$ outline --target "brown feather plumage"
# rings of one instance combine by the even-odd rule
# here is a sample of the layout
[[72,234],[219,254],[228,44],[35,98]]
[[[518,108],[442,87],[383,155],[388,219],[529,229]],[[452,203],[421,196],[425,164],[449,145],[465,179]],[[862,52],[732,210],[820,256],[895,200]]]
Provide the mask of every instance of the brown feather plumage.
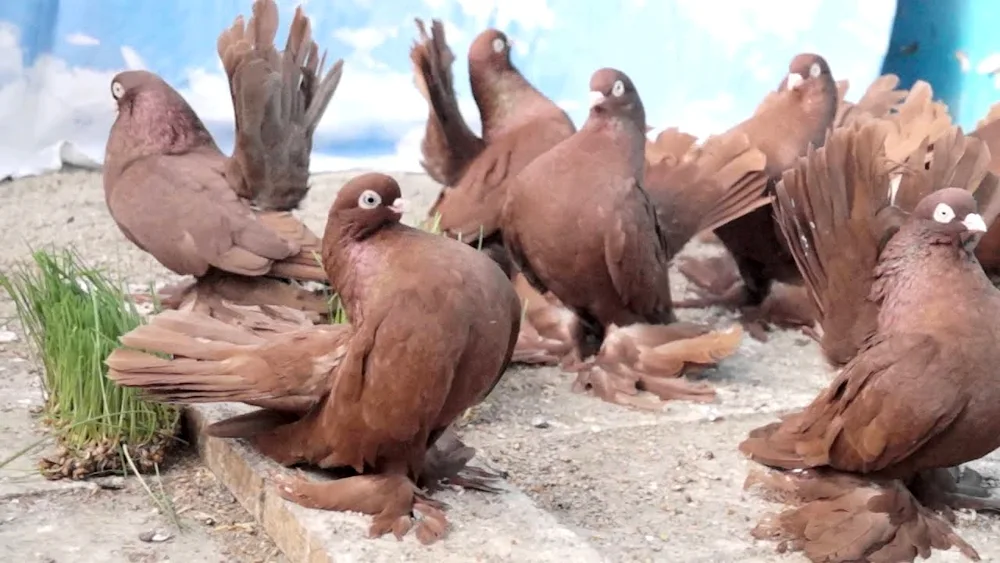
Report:
[[[267,337],[192,313],[168,313],[122,337],[125,344],[180,355],[167,360],[129,350],[118,350],[108,361],[113,377],[122,384],[142,388],[147,395],[180,402],[228,400],[259,401],[303,400],[223,422],[212,428],[218,435],[247,435],[262,453],[284,465],[306,463],[323,468],[351,468],[359,475],[331,482],[313,482],[285,475],[275,476],[281,496],[308,507],[374,513],[371,535],[402,534],[413,525],[420,540],[429,544],[445,533],[447,523],[439,506],[415,488],[432,477],[486,490],[493,475],[480,471],[469,476],[455,475],[471,457],[467,448],[451,441],[429,451],[456,418],[494,389],[512,356],[519,329],[521,309],[517,294],[503,271],[485,256],[463,243],[402,225],[399,186],[390,176],[366,173],[343,187],[330,211],[323,243],[323,262],[351,321],[351,326],[316,326]],[[426,519],[413,524],[413,510],[421,511]],[[430,475],[423,473],[429,458]]]
[[[647,154],[643,185],[657,209],[661,226],[666,231],[671,259],[698,232],[713,229],[770,203],[770,196],[767,192],[766,157],[762,152],[752,147],[748,137],[741,133],[709,137],[702,146],[692,147],[688,140],[672,130],[666,130],[660,134],[654,143],[647,142],[647,150],[651,145],[656,153],[651,157]],[[677,157],[678,149],[687,144],[684,154]]]
[[907,95],[907,90],[897,89],[899,78],[893,74],[887,74],[881,76],[874,81],[857,102],[848,102],[845,97],[849,87],[848,81],[842,80],[837,82],[838,94],[839,101],[837,111],[832,124],[833,128],[845,126],[858,121],[873,118],[883,118],[887,116],[899,106]]
[[[754,115],[731,129],[726,135],[745,134],[751,145],[766,156],[765,174],[772,182],[811,146],[821,146],[836,115],[838,99],[837,88],[825,59],[817,55],[805,53],[793,58],[789,66],[789,72],[776,91],[767,96]],[[735,259],[744,284],[723,296],[687,301],[684,306],[700,306],[719,303],[747,307],[745,314],[759,317],[759,308],[769,294],[772,282],[800,283],[800,278],[793,259],[773,218],[771,206],[763,206],[718,226],[715,233]],[[762,335],[762,331],[750,330],[752,335]]]
[[311,35],[311,23],[300,6],[295,11],[284,50],[279,54],[274,45],[278,24],[278,8],[274,0],[255,0],[252,17],[244,28],[243,16],[238,16],[231,27],[221,33],[217,42],[218,55],[228,76],[235,117],[236,136],[233,157],[228,161],[227,176],[237,193],[263,210],[286,211],[297,208],[308,191],[308,173],[313,134],[339,83],[342,73],[343,59],[336,61],[324,75],[323,62],[327,54],[318,55],[318,47]]
[[445,40],[443,26],[439,20],[433,20],[429,37],[422,21],[416,20],[421,38],[411,50],[417,86],[428,102],[429,114],[422,150],[425,167],[432,176],[444,185],[437,199],[428,212],[428,223],[435,223],[443,233],[481,247],[512,275],[498,230],[499,216],[506,192],[506,183],[533,159],[573,133],[576,129],[567,114],[528,82],[511,61],[510,43],[506,35],[496,29],[489,29],[479,34],[470,47],[468,57],[470,85],[481,116],[482,136],[478,137],[471,132],[461,115],[456,98],[450,68],[453,57]]
[[[232,157],[224,156],[197,115],[175,89],[153,73],[142,71],[121,72],[112,80],[112,93],[120,107],[106,146],[104,181],[106,202],[113,218],[127,238],[176,273],[202,278],[213,273],[255,279],[266,277],[303,281],[326,282],[326,274],[317,260],[320,239],[287,211],[297,206],[308,190],[308,166],[313,132],[341,77],[340,61],[320,79],[321,67],[309,29],[309,19],[297,9],[285,50],[280,53],[272,45],[278,22],[274,0],[255,0],[253,16],[245,27],[241,16],[219,36],[218,51],[229,78],[236,119],[236,144]],[[198,282],[177,295],[163,294],[163,302],[174,306],[193,298],[215,301],[208,285]],[[324,297],[302,290],[298,298],[310,312],[322,312]],[[265,299],[238,298],[241,304],[286,304],[289,300],[263,291],[254,292]]]
[[[575,389],[593,391],[604,400],[641,407],[635,396],[639,390],[647,390],[661,398],[700,398],[706,393],[676,379],[689,365],[698,364],[706,347],[717,351],[716,360],[734,352],[730,341],[706,339],[704,328],[675,325],[668,276],[670,243],[659,222],[655,205],[642,185],[645,167],[645,113],[637,92],[628,77],[616,69],[598,70],[591,78],[591,91],[600,96],[581,130],[526,166],[511,184],[501,217],[504,242],[525,279],[541,293],[550,292],[577,316],[573,331],[573,353],[566,363],[569,369],[579,372]],[[606,331],[621,327],[623,337],[607,342]],[[584,361],[597,354],[593,362]]]
[[[775,525],[799,544],[814,561],[881,560],[888,548],[904,560],[961,542],[946,523],[915,501],[909,493],[969,506],[969,500],[953,492],[915,487],[925,474],[980,458],[1000,445],[1000,427],[992,399],[978,400],[982,390],[996,385],[993,367],[1000,359],[993,342],[1000,334],[1000,291],[993,287],[972,254],[972,247],[986,229],[987,219],[977,213],[977,191],[988,209],[996,207],[995,178],[987,173],[978,152],[985,149],[977,140],[963,138],[957,128],[935,142],[935,164],[906,169],[895,195],[890,191],[890,177],[897,169],[885,163],[885,122],[873,121],[835,130],[821,149],[812,150],[777,183],[776,214],[821,315],[822,347],[830,362],[846,364],[839,376],[805,409],[751,432],[739,449],[755,461],[778,469],[817,469],[870,476],[889,492],[876,503],[856,485],[838,491],[835,501],[815,496],[804,505],[784,514]],[[853,528],[833,525],[836,518],[850,518]],[[979,506],[997,510],[1000,503],[980,499]],[[897,514],[888,529],[884,513]],[[896,534],[887,546],[882,533]],[[827,530],[815,534],[801,527],[808,521],[811,530]]]

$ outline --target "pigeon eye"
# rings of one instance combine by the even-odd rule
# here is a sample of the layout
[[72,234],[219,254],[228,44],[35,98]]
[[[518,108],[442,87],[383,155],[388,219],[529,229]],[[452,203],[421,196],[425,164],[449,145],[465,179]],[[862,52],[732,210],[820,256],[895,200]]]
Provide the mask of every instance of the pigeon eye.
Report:
[[810,67],[809,73],[811,77],[815,78],[819,76],[821,72],[821,68],[819,64],[817,63],[813,63]]
[[624,94],[625,88],[624,84],[622,80],[616,80],[613,85],[611,92],[613,96],[618,97],[622,96]]
[[363,209],[373,209],[381,204],[381,198],[379,194],[371,190],[365,190],[360,196],[358,200],[358,205]]
[[121,98],[125,92],[124,88],[120,82],[114,81],[111,86],[111,92],[113,96],[116,100]]
[[501,53],[505,50],[506,45],[505,41],[501,38],[495,38],[492,43],[492,47],[495,53]]
[[947,203],[939,203],[935,208],[933,214],[933,219],[937,222],[946,224],[951,222],[955,218],[955,214],[952,208]]

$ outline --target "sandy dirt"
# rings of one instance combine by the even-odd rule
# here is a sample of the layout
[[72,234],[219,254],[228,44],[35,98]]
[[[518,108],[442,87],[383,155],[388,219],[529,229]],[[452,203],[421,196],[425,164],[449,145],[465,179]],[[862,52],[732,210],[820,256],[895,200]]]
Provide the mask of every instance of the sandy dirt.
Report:
[[[832,377],[811,340],[797,332],[774,332],[766,344],[747,338],[736,355],[705,376],[720,390],[714,404],[671,403],[659,413],[637,412],[570,392],[571,378],[555,369],[514,368],[460,431],[489,465],[509,471],[511,483],[610,561],[803,561],[800,555],[777,555],[773,543],[753,541],[749,532],[761,514],[776,508],[741,489],[750,465],[735,448],[750,429],[808,402]],[[184,459],[165,473],[165,485],[181,512],[185,530],[178,532],[133,479],[123,481],[121,490],[90,484],[49,483],[32,474],[33,454],[0,471],[0,561],[282,561],[268,540],[258,534],[254,523],[196,460]],[[79,172],[24,179],[0,185],[4,245],[0,246],[0,269],[47,244],[74,244],[91,263],[107,267],[137,284],[176,279],[123,238],[106,211],[99,174]],[[34,416],[40,402],[35,363],[30,357],[22,335],[20,341],[0,344],[0,456],[5,457],[42,437]],[[977,547],[984,561],[1000,561],[1000,518],[967,514],[960,516],[959,533]],[[349,173],[318,176],[301,216],[320,233],[330,202]],[[411,224],[421,217],[437,193],[437,186],[423,175],[398,174],[405,196],[415,204],[406,219]],[[684,311],[682,319],[726,325],[734,320],[718,311]],[[9,300],[0,295],[0,329],[20,333]],[[1000,456],[995,454],[973,465],[989,478],[1000,478]],[[138,536],[153,530],[167,531],[172,537],[163,543],[145,543]],[[960,554],[937,552],[931,561],[962,561]],[[674,275],[676,296],[686,290],[681,276]],[[685,251],[701,254],[718,251],[701,245]],[[431,555],[413,560],[434,561]]]

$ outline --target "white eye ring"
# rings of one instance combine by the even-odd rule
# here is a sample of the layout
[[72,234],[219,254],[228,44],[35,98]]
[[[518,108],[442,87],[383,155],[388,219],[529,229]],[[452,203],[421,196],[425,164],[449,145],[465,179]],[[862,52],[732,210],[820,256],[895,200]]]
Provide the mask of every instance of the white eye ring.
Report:
[[821,72],[821,68],[818,63],[814,62],[810,67],[809,73],[812,78],[815,78],[819,76]]
[[625,88],[624,84],[622,80],[616,80],[613,85],[611,92],[613,96],[617,97],[621,97],[625,92]]
[[955,214],[952,208],[948,204],[941,202],[935,208],[932,217],[937,222],[945,224],[950,223],[955,218]]
[[113,96],[116,100],[121,98],[125,92],[124,86],[118,81],[113,81],[111,87],[111,91]]
[[495,53],[502,53],[506,47],[506,43],[503,39],[498,37],[494,39],[492,43],[492,47]]
[[363,209],[373,209],[379,206],[382,201],[381,196],[376,192],[372,190],[364,190],[358,199],[358,206]]

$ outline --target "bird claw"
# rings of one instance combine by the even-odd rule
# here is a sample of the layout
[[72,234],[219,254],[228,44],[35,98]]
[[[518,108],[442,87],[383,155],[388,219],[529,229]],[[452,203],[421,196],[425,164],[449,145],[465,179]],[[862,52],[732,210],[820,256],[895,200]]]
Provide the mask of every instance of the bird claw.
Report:
[[414,501],[413,511],[417,516],[416,533],[417,539],[424,545],[429,545],[441,539],[447,530],[448,524],[444,512],[439,508],[440,504],[425,497],[419,497]]
[[283,472],[271,472],[269,477],[273,484],[275,489],[282,498],[308,508],[319,508],[321,505],[313,501],[312,497],[306,490],[316,485],[307,478],[305,473],[299,469],[295,469],[295,474],[290,474]]
[[699,308],[717,304],[723,304],[738,296],[742,289],[739,272],[730,258],[727,263],[726,257],[713,257],[698,259],[683,256],[676,261],[678,269],[691,283],[691,288],[699,297],[695,299],[676,302],[674,306],[680,308]]
[[[716,396],[714,388],[704,383],[691,382],[682,376],[674,377],[659,377],[624,366],[607,366],[593,361],[588,368],[579,372],[572,388],[577,392],[591,391],[602,400],[615,404],[651,411],[660,411],[667,401],[682,400],[701,402],[713,402]],[[650,394],[645,396],[639,395],[640,390]]]

